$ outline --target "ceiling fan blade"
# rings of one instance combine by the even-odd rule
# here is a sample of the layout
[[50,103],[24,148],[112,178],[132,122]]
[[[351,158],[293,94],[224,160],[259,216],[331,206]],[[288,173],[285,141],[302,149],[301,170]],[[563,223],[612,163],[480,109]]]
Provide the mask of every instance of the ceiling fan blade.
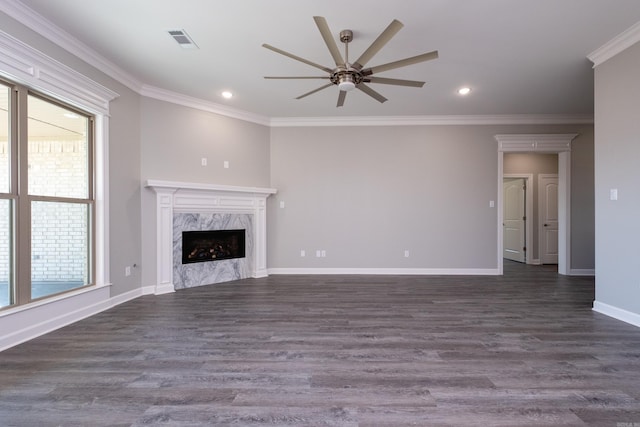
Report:
[[356,86],[357,88],[381,103],[383,103],[388,100],[383,96],[368,86],[362,83],[361,83]]
[[368,77],[363,81],[367,82],[383,84],[395,85],[413,87],[422,87],[426,82],[418,81],[408,80],[388,78],[378,77],[370,76],[372,77]]
[[389,25],[356,61],[353,65],[354,68],[361,70],[365,64],[387,44],[391,39],[404,25],[399,21],[394,19]]
[[264,79],[328,79],[331,77],[327,76],[321,76],[323,77],[317,76],[268,76],[264,76]]
[[344,104],[347,93],[346,91],[340,91],[336,107],[342,107]]
[[277,53],[281,54],[295,60],[302,62],[306,64],[320,69],[328,73],[332,73],[332,70],[328,68],[310,61],[272,46],[268,44],[263,44],[262,46]]
[[294,99],[301,99],[305,97],[315,93],[329,87],[334,85],[333,83],[329,83],[311,91],[297,97]]
[[434,51],[427,53],[408,58],[369,68],[362,70],[362,74],[366,76],[381,72],[414,64],[438,58],[438,51]]
[[319,30],[337,66],[344,65],[344,61],[336,43],[332,35],[325,18],[318,16],[314,16],[314,19]]

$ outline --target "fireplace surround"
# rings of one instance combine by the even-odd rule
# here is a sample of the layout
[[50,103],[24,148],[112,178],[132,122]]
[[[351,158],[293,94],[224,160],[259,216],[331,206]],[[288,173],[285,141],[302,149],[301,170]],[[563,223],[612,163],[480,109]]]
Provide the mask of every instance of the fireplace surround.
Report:
[[[145,186],[155,191],[156,207],[156,267],[155,294],[172,292],[176,289],[236,279],[229,272],[246,270],[248,277],[264,277],[268,275],[266,261],[266,199],[278,190],[271,188],[247,187],[154,180],[147,180]],[[226,272],[222,274],[203,268],[194,272],[190,269],[181,269],[175,264],[182,266],[181,251],[177,254],[175,232],[192,231],[207,229],[241,229],[246,228],[246,258],[220,261],[219,265],[225,265]],[[192,278],[197,275],[197,284],[180,282],[185,277]],[[244,260],[244,264],[231,264],[228,262],[240,262]],[[202,265],[214,265],[219,263],[198,263]]]

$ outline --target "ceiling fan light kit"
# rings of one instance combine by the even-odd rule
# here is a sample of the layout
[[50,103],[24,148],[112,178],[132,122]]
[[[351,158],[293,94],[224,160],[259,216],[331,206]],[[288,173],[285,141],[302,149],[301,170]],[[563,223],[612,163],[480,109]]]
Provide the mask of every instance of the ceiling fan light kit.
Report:
[[335,68],[326,67],[264,43],[262,46],[273,51],[321,70],[329,74],[324,76],[307,76],[265,77],[265,79],[329,79],[329,83],[295,98],[300,99],[324,89],[336,85],[339,89],[337,107],[343,106],[345,101],[347,92],[358,89],[381,103],[388,100],[365,83],[373,83],[412,87],[422,87],[425,82],[419,81],[377,77],[372,75],[382,72],[438,58],[438,52],[434,51],[408,58],[368,68],[363,68],[388,42],[404,25],[395,19],[362,54],[353,64],[349,62],[348,50],[349,44],[353,39],[353,32],[349,30],[344,30],[339,33],[339,40],[345,44],[345,55],[343,59],[324,17],[315,16],[314,20],[335,63]]

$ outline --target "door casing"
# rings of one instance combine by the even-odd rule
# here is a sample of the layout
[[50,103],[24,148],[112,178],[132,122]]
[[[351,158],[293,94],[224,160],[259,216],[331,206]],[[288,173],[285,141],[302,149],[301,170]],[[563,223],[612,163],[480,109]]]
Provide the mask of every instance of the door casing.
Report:
[[504,152],[511,152],[558,153],[558,159],[558,273],[564,275],[570,275],[570,263],[571,258],[570,233],[571,227],[570,220],[571,208],[570,204],[571,170],[571,141],[579,134],[500,134],[494,136],[498,143],[498,147],[497,220],[497,268],[499,276],[504,273],[503,264],[503,235],[502,231],[503,213],[502,186],[504,163]]

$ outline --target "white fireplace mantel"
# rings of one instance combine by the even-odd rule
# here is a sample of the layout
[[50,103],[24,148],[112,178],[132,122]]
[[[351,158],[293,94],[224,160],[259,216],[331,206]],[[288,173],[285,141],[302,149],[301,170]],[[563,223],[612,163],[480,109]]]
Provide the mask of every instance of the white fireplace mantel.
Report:
[[266,199],[278,191],[272,188],[250,187],[197,183],[154,180],[146,180],[145,187],[153,189],[156,194],[157,272],[155,294],[161,294],[175,291],[173,280],[173,214],[177,212],[194,213],[248,213],[254,216],[253,224],[255,240],[253,258],[254,259],[252,277],[264,277],[268,276],[266,261]]

